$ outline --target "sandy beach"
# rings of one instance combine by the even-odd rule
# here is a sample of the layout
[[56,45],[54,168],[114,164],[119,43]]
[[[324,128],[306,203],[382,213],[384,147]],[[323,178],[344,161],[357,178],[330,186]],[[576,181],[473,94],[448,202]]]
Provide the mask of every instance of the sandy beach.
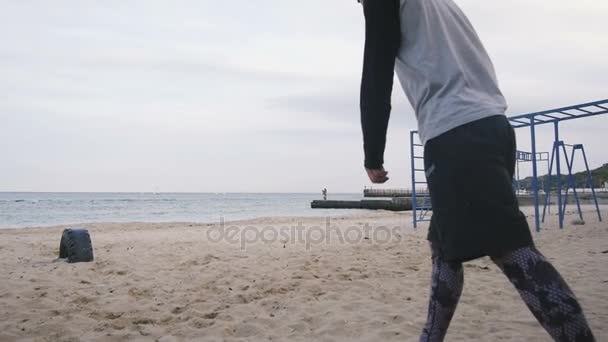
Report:
[[[410,213],[360,213],[354,216],[323,218],[264,218],[223,224],[215,224],[167,223],[92,224],[82,225],[90,230],[95,250],[95,262],[72,264],[57,260],[59,241],[63,227],[0,230],[0,341],[400,341],[415,341],[425,320],[430,272],[430,254],[425,238],[426,226],[413,231]],[[488,258],[465,264],[465,291],[447,337],[447,341],[551,341],[548,336],[531,315],[512,286]],[[592,212],[586,212],[587,223],[582,226],[570,225],[574,217],[570,212],[565,230],[557,230],[557,217],[551,216],[542,233],[535,235],[537,245],[562,273],[576,293],[599,340],[606,341],[608,330],[608,218],[600,224]],[[603,206],[603,214],[608,217],[608,208]]]

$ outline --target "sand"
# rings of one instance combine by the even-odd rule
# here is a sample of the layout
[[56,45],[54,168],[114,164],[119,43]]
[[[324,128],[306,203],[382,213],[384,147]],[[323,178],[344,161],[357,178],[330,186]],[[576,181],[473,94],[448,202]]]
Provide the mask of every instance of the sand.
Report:
[[[412,341],[416,339],[425,320],[430,270],[430,255],[425,237],[426,227],[413,231],[410,213],[378,212],[330,218],[331,240],[320,242],[321,231],[327,223],[325,218],[263,218],[226,225],[248,231],[249,242],[243,245],[224,240],[216,242],[218,225],[180,223],[164,224],[137,223],[121,224],[86,224],[92,235],[96,259],[93,263],[71,264],[56,259],[62,227],[0,230],[0,341]],[[465,290],[447,337],[447,341],[551,341],[531,315],[509,282],[487,258],[465,264]],[[605,342],[608,332],[608,222],[599,223],[592,213],[586,213],[587,225],[556,229],[556,217],[552,216],[545,232],[535,235],[537,244],[568,281],[580,300],[597,337]],[[297,231],[310,232],[315,241],[289,241],[285,230],[276,240],[271,232],[294,225]],[[393,229],[391,239],[386,239],[387,230],[368,231],[365,224],[375,227],[384,225]],[[253,242],[254,225],[267,239]],[[348,232],[349,240],[341,242],[336,237]],[[602,210],[608,221],[608,206]],[[571,213],[566,222],[574,219]]]

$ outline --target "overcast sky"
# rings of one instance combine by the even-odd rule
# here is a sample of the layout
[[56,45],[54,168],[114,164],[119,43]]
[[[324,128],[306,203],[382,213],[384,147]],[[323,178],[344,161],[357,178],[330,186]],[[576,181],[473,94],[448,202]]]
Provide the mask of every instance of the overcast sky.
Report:
[[[364,173],[358,105],[358,96],[364,32],[362,10],[355,0],[161,1],[18,1],[0,0],[0,191],[147,191],[228,192],[315,192],[326,186],[330,192],[357,192],[369,184]],[[608,98],[608,0],[525,0],[499,1],[457,0],[471,19],[493,59],[501,85],[509,103],[511,115]],[[396,87],[385,165],[392,175],[389,187],[409,187],[409,130],[416,127],[413,113],[400,88]],[[563,125],[563,137],[570,143],[585,143],[592,167],[608,162],[606,143],[608,115]],[[549,150],[550,126],[541,130],[539,150]],[[521,149],[529,148],[528,137],[523,130],[519,134]]]

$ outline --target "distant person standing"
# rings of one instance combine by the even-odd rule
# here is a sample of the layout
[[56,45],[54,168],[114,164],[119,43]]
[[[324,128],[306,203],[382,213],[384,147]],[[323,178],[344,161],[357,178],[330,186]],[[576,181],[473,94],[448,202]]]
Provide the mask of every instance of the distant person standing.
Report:
[[327,200],[327,190],[325,187],[322,191],[323,200]]
[[554,267],[535,247],[526,218],[520,210],[511,183],[514,174],[516,146],[514,130],[505,116],[507,104],[499,88],[492,63],[473,27],[459,7],[451,0],[364,0],[363,4],[366,28],[364,62],[360,99],[366,170],[372,183],[386,183],[389,173],[383,168],[387,129],[391,108],[394,69],[406,94],[416,113],[421,140],[425,147],[424,160],[433,213],[428,236],[432,251],[432,279],[427,321],[419,341],[442,341],[457,307],[463,287],[463,262],[486,256],[490,257],[514,285],[538,321],[556,341],[595,341],[581,307],[569,287]]

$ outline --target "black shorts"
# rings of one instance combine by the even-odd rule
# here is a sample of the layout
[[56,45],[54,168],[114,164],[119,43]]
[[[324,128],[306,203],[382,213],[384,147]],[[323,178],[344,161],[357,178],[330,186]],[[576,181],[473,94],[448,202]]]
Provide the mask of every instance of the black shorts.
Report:
[[427,142],[424,153],[425,167],[433,210],[428,239],[437,245],[443,258],[448,261],[466,261],[485,256],[497,256],[521,247],[532,246],[533,241],[525,215],[521,212],[512,186],[512,182],[515,166],[516,143],[514,130],[504,115],[489,117],[457,127]]

